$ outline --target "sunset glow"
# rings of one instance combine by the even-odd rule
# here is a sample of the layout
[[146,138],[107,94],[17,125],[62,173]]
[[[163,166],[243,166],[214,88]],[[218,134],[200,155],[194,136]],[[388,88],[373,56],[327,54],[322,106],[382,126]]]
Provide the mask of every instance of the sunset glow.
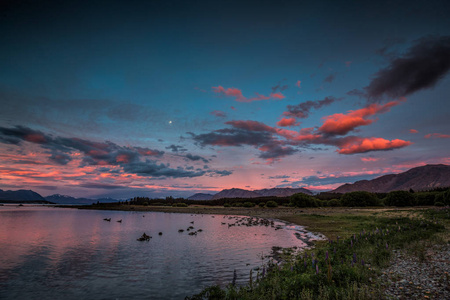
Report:
[[22,5],[9,0],[0,23],[1,60],[0,65],[0,190],[31,189],[45,196],[57,193],[81,197],[111,197],[122,199],[137,196],[161,197],[170,196],[189,196],[197,192],[214,193],[226,188],[259,189],[277,187],[303,187],[316,191],[326,191],[347,183],[402,171],[426,164],[450,163],[450,75],[450,19],[433,17],[438,7],[430,5],[428,14],[417,8],[414,16],[401,6],[392,4],[391,13],[372,2],[356,7],[354,3],[328,1],[326,5],[294,1],[283,5],[247,2],[225,5],[206,0],[202,5],[182,1],[174,5],[161,1],[140,2],[136,7],[123,3],[108,5],[73,3],[56,5],[54,10],[39,2]]

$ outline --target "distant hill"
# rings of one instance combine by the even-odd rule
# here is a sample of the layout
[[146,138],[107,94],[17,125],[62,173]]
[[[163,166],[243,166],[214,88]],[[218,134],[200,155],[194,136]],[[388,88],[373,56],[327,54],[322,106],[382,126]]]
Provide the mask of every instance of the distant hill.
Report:
[[187,200],[211,200],[214,195],[213,194],[197,193],[187,198]]
[[280,188],[264,189],[251,191],[243,189],[235,188],[230,189],[225,189],[218,193],[214,195],[209,199],[190,199],[198,194],[192,196],[187,199],[194,200],[212,200],[226,198],[247,198],[266,197],[270,196],[275,197],[288,197],[294,194],[299,193],[303,193],[307,194],[312,195],[312,192],[306,189],[302,188],[293,189],[291,188]]
[[288,188],[273,188],[271,189],[265,189],[257,190],[253,191],[255,192],[262,196],[269,196],[284,197],[288,197],[294,194],[299,193],[304,193],[310,195],[314,194],[312,192],[304,188],[294,188],[296,189]]
[[335,193],[344,193],[356,191],[363,191],[383,193],[398,190],[407,190],[412,189],[416,191],[431,189],[439,187],[450,187],[450,166],[441,164],[435,165],[427,165],[414,168],[402,173],[385,175],[371,180],[364,180],[358,181],[352,184],[345,184],[331,191]]
[[226,198],[254,198],[259,197],[261,196],[257,193],[243,189],[233,188],[231,189],[225,189],[220,192],[216,194],[212,197],[212,200]]
[[77,198],[65,195],[55,194],[50,196],[45,197],[46,200],[57,204],[63,204],[63,205],[67,204],[80,205],[88,205],[99,202],[102,203],[106,203],[117,202],[118,200],[110,198],[95,199],[81,198]]
[[18,203],[23,201],[24,202],[31,202],[35,203],[40,202],[44,203],[47,201],[41,195],[31,190],[22,190],[12,191],[10,190],[4,191],[0,189],[0,203],[1,201],[8,202],[13,202]]

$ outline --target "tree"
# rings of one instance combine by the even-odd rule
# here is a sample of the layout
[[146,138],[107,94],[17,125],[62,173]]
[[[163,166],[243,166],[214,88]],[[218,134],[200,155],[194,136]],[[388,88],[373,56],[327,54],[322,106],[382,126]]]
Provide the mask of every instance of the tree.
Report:
[[341,204],[344,206],[377,206],[381,205],[381,201],[377,198],[375,194],[369,192],[363,191],[357,191],[353,192],[345,193],[341,199]]
[[415,204],[415,199],[413,195],[407,191],[395,191],[388,193],[388,194],[385,200],[385,204],[389,206],[411,206]]
[[290,203],[292,206],[301,207],[317,207],[318,205],[315,198],[309,195],[302,193],[298,193],[293,195],[290,197]]

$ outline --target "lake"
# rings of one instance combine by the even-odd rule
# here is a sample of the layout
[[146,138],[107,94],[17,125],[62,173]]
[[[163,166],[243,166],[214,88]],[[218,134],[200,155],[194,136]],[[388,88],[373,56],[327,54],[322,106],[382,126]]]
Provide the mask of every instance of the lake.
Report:
[[[16,205],[0,206],[0,299],[181,299],[199,292],[205,287],[216,284],[224,286],[230,283],[236,269],[238,285],[248,283],[250,270],[263,264],[262,257],[270,254],[273,246],[284,247],[304,247],[305,245],[295,234],[308,235],[298,226],[291,226],[275,221],[273,226],[244,226],[242,217],[217,215],[197,215],[168,213],[82,210],[28,205],[20,207]],[[144,232],[152,237],[148,242],[136,241]],[[200,230],[195,236],[188,234]],[[189,226],[195,227],[188,231]]]

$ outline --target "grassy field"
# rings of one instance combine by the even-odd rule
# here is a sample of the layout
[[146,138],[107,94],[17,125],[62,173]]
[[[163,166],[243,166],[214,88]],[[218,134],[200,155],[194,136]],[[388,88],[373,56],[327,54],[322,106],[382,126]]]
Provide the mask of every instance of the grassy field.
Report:
[[[384,298],[383,283],[378,279],[381,272],[389,263],[393,250],[404,249],[409,253],[426,261],[425,249],[437,243],[449,243],[450,212],[448,208],[395,209],[389,208],[350,209],[334,208],[332,209],[304,209],[297,211],[277,211],[277,218],[305,226],[311,231],[324,233],[330,240],[317,243],[315,248],[288,258],[283,264],[269,263],[261,270],[250,276],[248,285],[239,288],[231,283],[225,289],[214,285],[189,299],[377,299]],[[284,216],[279,214],[285,212]]]

